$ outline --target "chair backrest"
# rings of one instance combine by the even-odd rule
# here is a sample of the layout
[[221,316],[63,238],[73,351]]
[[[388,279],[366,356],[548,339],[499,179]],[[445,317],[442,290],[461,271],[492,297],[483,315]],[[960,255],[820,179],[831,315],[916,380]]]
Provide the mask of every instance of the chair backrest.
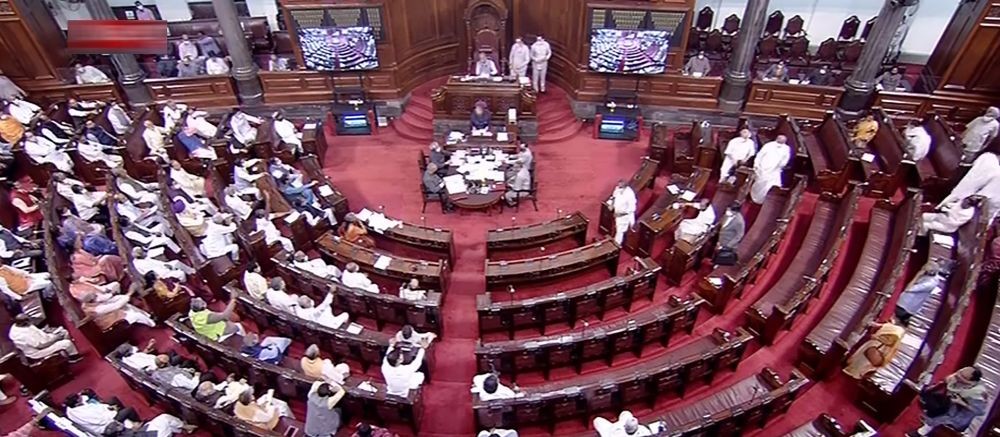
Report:
[[855,64],[860,57],[864,44],[859,41],[853,41],[847,44],[846,44],[843,50],[841,60],[845,63],[851,64]]
[[722,27],[721,30],[726,33],[730,34],[734,34],[739,31],[741,19],[738,15],[732,14],[726,18]]
[[860,19],[856,15],[852,15],[843,22],[842,26],[838,35],[838,39],[844,41],[848,41],[854,39],[859,29],[860,25]]
[[866,22],[863,30],[860,37],[861,41],[866,41],[870,35],[871,31],[872,31],[873,27],[877,20],[877,16],[873,17]]
[[710,28],[713,22],[714,16],[714,12],[710,6],[706,6],[698,12],[697,17],[695,21],[695,28],[699,30],[706,31]]
[[790,61],[800,60],[804,60],[808,56],[808,52],[809,40],[803,37],[793,39],[788,52],[788,57]]
[[838,50],[837,43],[833,38],[828,38],[820,44],[814,57],[814,62],[817,61],[824,63],[831,63],[836,61],[837,53]]
[[705,42],[704,49],[707,53],[718,53],[722,52],[723,48],[723,36],[720,30],[716,29],[710,32],[707,37]]
[[784,33],[786,38],[790,36],[794,37],[798,35],[803,32],[804,28],[804,19],[800,15],[796,15],[789,19],[785,27]]
[[762,38],[758,44],[758,51],[757,55],[759,59],[765,60],[777,58],[778,54],[778,39],[774,36],[768,35]]
[[817,133],[820,141],[823,146],[830,161],[830,166],[832,170],[842,170],[846,165],[848,158],[849,150],[849,146],[845,129],[839,115],[831,111],[827,113],[826,117],[820,126]]
[[764,31],[765,35],[769,35],[776,36],[780,34],[781,29],[784,22],[784,17],[782,11],[773,11],[768,17],[765,26]]

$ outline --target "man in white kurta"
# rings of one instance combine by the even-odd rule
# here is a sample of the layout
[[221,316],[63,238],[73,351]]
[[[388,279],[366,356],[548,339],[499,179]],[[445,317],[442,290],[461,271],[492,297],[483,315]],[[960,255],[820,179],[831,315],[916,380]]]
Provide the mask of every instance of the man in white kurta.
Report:
[[710,230],[716,221],[716,214],[714,209],[707,199],[704,199],[698,203],[686,204],[676,204],[675,207],[680,208],[688,206],[698,208],[699,212],[696,217],[682,220],[679,224],[675,232],[675,239],[694,243],[702,236]]
[[478,395],[480,401],[487,401],[499,399],[507,399],[514,398],[519,396],[518,392],[508,387],[501,383],[496,375],[492,373],[476,374],[472,380],[472,385],[471,392]]
[[477,61],[475,71],[475,76],[482,78],[487,78],[499,74],[499,71],[494,61],[488,57],[486,53],[480,51]]
[[242,220],[248,219],[253,212],[253,205],[242,197],[241,196],[234,186],[230,186],[225,189],[224,202],[235,215]]
[[908,126],[904,131],[904,135],[906,140],[905,149],[907,156],[914,162],[920,161],[926,157],[930,150],[932,138],[923,126],[917,125],[915,126]]
[[28,125],[38,115],[41,110],[39,106],[22,99],[16,99],[9,102],[7,108],[9,114],[23,124]]
[[285,143],[289,146],[294,153],[298,154],[302,153],[302,144],[301,140],[302,134],[297,131],[294,124],[279,113],[275,113],[273,127],[276,133],[281,139]]
[[208,258],[215,258],[228,255],[234,262],[239,260],[239,246],[235,244],[233,234],[237,231],[237,227],[222,215],[216,215],[207,225],[204,238],[202,240],[200,246],[201,252]]
[[266,278],[260,274],[260,268],[256,263],[252,263],[243,274],[243,284],[246,291],[255,299],[266,299],[266,292],[269,286]]
[[327,293],[319,305],[315,305],[313,301],[310,297],[302,295],[298,296],[298,305],[295,309],[295,314],[300,318],[312,321],[326,327],[333,329],[337,329],[349,320],[349,316],[346,312],[334,316],[331,306],[333,297],[333,293]]
[[345,269],[341,276],[341,281],[345,286],[363,290],[373,293],[380,293],[380,290],[377,284],[373,283],[369,277],[365,273],[361,272],[358,265],[354,263],[348,263],[345,267]]
[[165,261],[150,257],[147,251],[141,247],[134,247],[132,252],[133,256],[132,263],[136,268],[138,272],[142,275],[152,271],[160,278],[173,279],[182,282],[186,282],[188,275],[195,273],[193,268],[177,260]]
[[600,437],[634,437],[651,436],[652,434],[648,427],[641,425],[631,412],[626,410],[621,412],[617,422],[612,422],[601,417],[595,418],[593,422],[594,428]]
[[762,204],[771,188],[781,186],[782,180],[782,171],[791,158],[791,148],[786,144],[787,138],[783,135],[779,135],[776,139],[764,145],[756,156],[754,164],[754,179],[751,189],[751,200],[758,204]]
[[298,269],[305,272],[309,272],[323,278],[329,278],[334,279],[341,277],[341,270],[335,266],[327,264],[323,259],[319,258],[311,259],[302,251],[297,251],[294,256],[293,266]]
[[184,112],[188,110],[188,106],[184,104],[178,104],[171,100],[168,100],[162,110],[162,115],[165,127],[168,131],[172,131],[176,125],[180,122],[183,117]]
[[189,58],[193,59],[199,56],[198,48],[196,44],[190,40],[188,35],[184,34],[181,41],[177,43],[178,59],[185,59]]
[[193,197],[205,196],[205,180],[203,177],[189,173],[183,168],[179,162],[173,161],[170,168],[169,177],[176,187],[180,189],[190,196]]
[[218,129],[217,127],[206,119],[209,113],[199,110],[194,110],[186,117],[186,125],[195,130],[198,135],[206,139],[212,139],[217,135]]
[[987,213],[991,222],[1000,209],[1000,160],[996,154],[988,152],[982,154],[976,159],[968,172],[959,182],[948,196],[939,204],[938,208],[973,195],[979,195],[986,198]]
[[56,144],[63,145],[69,144],[74,136],[76,135],[75,128],[70,124],[52,120],[47,115],[41,114],[37,127],[40,131],[41,136]]
[[280,278],[273,278],[268,288],[265,292],[265,300],[267,303],[280,311],[292,314],[295,314],[296,307],[298,306],[298,296],[287,292],[284,281]]
[[740,130],[739,136],[732,139],[727,143],[720,171],[720,180],[725,180],[731,176],[733,169],[748,162],[756,154],[757,150],[756,144],[752,137],[751,131],[745,128]]
[[128,131],[132,124],[132,119],[119,102],[114,102],[108,107],[106,116],[114,131],[118,136],[123,135]]
[[90,117],[97,116],[105,104],[103,102],[91,101],[81,101],[72,98],[67,101],[67,111],[69,115],[75,119],[80,120]]
[[56,144],[43,137],[34,135],[31,131],[25,131],[23,139],[23,147],[26,154],[36,163],[49,163],[55,166],[58,170],[68,173],[73,173],[73,162],[71,157],[66,153],[60,150]]
[[249,115],[242,111],[237,111],[230,119],[230,125],[235,139],[244,145],[250,145],[255,142],[258,134],[256,125],[257,126],[263,122],[261,118]]
[[548,42],[544,40],[542,36],[538,36],[530,49],[530,55],[532,63],[532,79],[533,89],[537,92],[546,92],[546,79],[548,62],[552,55],[551,48]]
[[530,196],[529,192],[532,184],[531,175],[529,168],[520,164],[515,164],[515,173],[513,178],[509,181],[507,190],[504,194],[505,200],[510,206],[516,205],[522,196]]
[[974,203],[971,197],[960,200],[953,200],[943,206],[936,212],[923,213],[921,226],[920,235],[925,235],[930,231],[947,234],[953,233],[972,219],[975,213]]
[[25,314],[18,314],[8,333],[9,338],[14,345],[27,357],[34,360],[40,360],[56,354],[64,352],[72,358],[78,357],[79,353],[66,330],[61,327],[53,329],[43,329],[33,325]]
[[384,359],[381,368],[386,385],[387,394],[390,394],[404,397],[408,395],[410,390],[418,389],[424,381],[425,375],[419,369],[422,363],[424,355],[424,348],[419,348],[416,353],[416,357],[409,363],[403,363],[400,353],[396,350],[390,351]]
[[131,304],[130,301],[132,294],[120,294],[114,295],[110,293],[102,292],[98,293],[92,292],[85,295],[81,298],[84,308],[88,315],[95,317],[101,317],[121,311],[124,320],[130,324],[140,324],[151,327],[155,327],[155,322],[148,313]]
[[623,241],[625,234],[635,221],[635,215],[637,207],[637,197],[635,192],[624,180],[620,180],[617,185],[608,204],[614,214],[615,226],[615,241],[620,245]]
[[88,138],[84,138],[76,143],[77,151],[84,160],[91,163],[97,162],[102,163],[109,168],[120,167],[123,163],[123,158],[119,155],[108,153],[109,147],[97,142],[93,141]]
[[522,38],[518,37],[515,41],[511,48],[509,59],[510,75],[519,79],[527,76],[527,70],[531,59],[530,52],[530,48],[524,43]]
[[111,82],[111,79],[102,71],[93,66],[88,65],[76,64],[75,71],[75,77],[77,84],[89,84],[106,83]]
[[169,129],[155,125],[151,120],[145,120],[142,137],[147,147],[150,157],[158,157],[164,160],[168,160],[169,158],[166,148],[166,144],[169,133]]
[[255,220],[255,226],[257,231],[264,233],[265,243],[269,246],[275,243],[279,243],[285,251],[290,252],[295,250],[294,245],[290,239],[283,236],[271,220],[271,215],[262,210],[258,210]]
[[967,124],[962,136],[962,140],[967,154],[976,154],[982,151],[989,143],[995,139],[1000,131],[1000,122],[997,121],[1000,116],[1000,110],[996,107],[989,107],[983,115],[971,121]]
[[229,65],[225,58],[219,57],[209,57],[206,61],[205,66],[206,74],[211,75],[217,75],[228,74],[230,70]]

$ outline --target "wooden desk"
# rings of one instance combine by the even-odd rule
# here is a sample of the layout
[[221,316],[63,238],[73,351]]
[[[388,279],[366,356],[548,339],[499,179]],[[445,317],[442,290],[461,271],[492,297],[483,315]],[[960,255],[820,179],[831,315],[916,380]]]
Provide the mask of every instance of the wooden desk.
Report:
[[[677,187],[677,194],[671,193],[669,189],[665,189],[661,196],[637,219],[637,225],[627,232],[624,241],[624,247],[641,256],[659,255],[663,250],[654,250],[655,243],[668,231],[673,228],[684,218],[685,208],[673,208],[672,205],[677,202],[686,202],[679,197],[686,191],[690,191],[696,194],[695,202],[700,199],[707,184],[712,171],[710,168],[695,167],[689,178],[678,177],[671,185]],[[721,217],[722,211],[716,210]]]
[[[314,188],[320,203],[325,207],[332,208],[337,219],[341,221],[349,210],[348,201],[346,197],[330,180],[322,171],[321,163],[316,155],[308,155],[299,159],[298,162],[307,181],[315,181],[319,184]],[[317,138],[324,138],[322,134]]]
[[239,105],[231,75],[222,75],[202,76],[183,78],[151,78],[143,80],[156,104],[164,104],[168,100],[174,100],[202,109],[210,107],[230,107]]
[[808,85],[795,85],[778,81],[771,81],[753,80],[745,110],[748,113],[768,115],[787,113],[795,117],[814,120],[822,120],[826,112],[836,109],[844,91],[844,87],[839,87]]
[[[628,183],[635,192],[638,199],[641,190],[652,187],[659,170],[659,162],[648,157],[644,157],[639,167]],[[601,209],[599,219],[599,233],[614,235],[615,227],[614,213],[611,207],[607,204],[611,199],[611,193],[601,202]]]
[[[331,233],[326,233],[317,240],[318,251],[326,258],[331,259],[341,266],[351,262],[357,263],[363,271],[380,276],[401,281],[408,281],[414,278],[418,279],[422,285],[442,291],[446,289],[448,261],[428,261],[404,258],[388,253],[366,248],[353,244],[335,236]],[[392,259],[388,267],[384,270],[374,268],[374,263],[382,256],[386,256]]]
[[546,256],[510,261],[491,261],[487,258],[485,271],[487,286],[499,286],[552,279],[581,271],[599,265],[604,264],[612,275],[616,275],[619,258],[620,247],[609,237],[586,246]]
[[[368,225],[369,235],[379,239],[383,239],[441,255],[450,263],[453,256],[453,238],[451,230],[427,227],[399,221],[401,225],[379,232]],[[388,216],[386,217],[391,220],[396,220]]]
[[[493,208],[499,204],[503,200],[505,189],[501,188],[493,188],[488,194],[472,193],[457,193],[449,196],[450,202],[456,207],[460,209],[473,210],[480,210],[491,214]],[[499,207],[502,209],[502,205]]]
[[581,246],[586,245],[586,236],[589,220],[579,211],[548,222],[512,228],[500,228],[487,231],[487,251],[519,249],[539,246],[567,238],[572,238]]
[[516,108],[518,113],[518,120],[526,118],[534,118],[536,114],[535,106],[536,96],[529,86],[523,86],[513,81],[494,82],[490,81],[461,81],[459,76],[451,76],[445,85],[432,91],[431,96],[435,118],[467,119],[478,101],[486,102],[487,108],[492,114],[494,121],[506,122],[508,108]]

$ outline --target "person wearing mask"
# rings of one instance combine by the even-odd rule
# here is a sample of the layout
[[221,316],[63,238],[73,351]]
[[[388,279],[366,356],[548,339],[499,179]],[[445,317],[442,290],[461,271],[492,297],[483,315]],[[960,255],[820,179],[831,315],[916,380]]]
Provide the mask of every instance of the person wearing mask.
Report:
[[922,425],[917,431],[906,434],[910,436],[928,436],[934,428],[940,426],[948,426],[959,433],[963,433],[976,417],[986,414],[987,402],[990,395],[990,388],[982,381],[982,372],[974,367],[965,367],[946,377],[944,381],[938,383],[924,390],[921,394],[921,404],[923,412]]
[[717,218],[714,208],[708,199],[703,199],[696,203],[676,203],[671,206],[675,209],[679,209],[689,207],[695,208],[699,211],[696,217],[685,219],[680,222],[677,227],[675,233],[675,241],[685,241],[693,244],[710,230],[715,223]]
[[486,102],[480,100],[476,102],[474,109],[470,117],[470,125],[472,136],[486,136],[490,134],[490,125],[492,117],[490,111],[488,111]]
[[205,63],[205,71],[207,75],[224,75],[229,73],[230,69],[227,56],[226,58],[215,56],[206,58]]
[[199,32],[197,43],[198,47],[205,56],[214,57],[222,57],[224,53],[217,41],[213,36],[207,35],[203,32]]
[[932,142],[931,136],[923,126],[910,124],[904,129],[904,136],[906,140],[905,149],[906,153],[906,157],[914,162],[917,162],[925,158],[929,153]]
[[136,11],[135,12],[137,20],[152,21],[157,20],[153,11],[147,8],[143,5],[141,1],[136,1],[135,4]]
[[177,57],[182,60],[188,60],[198,58],[199,54],[197,45],[193,42],[192,42],[187,34],[183,34],[180,41],[177,44]]
[[900,88],[902,88],[902,84],[903,76],[898,67],[892,67],[890,70],[885,72],[875,80],[877,90],[896,91]]
[[946,204],[940,206],[933,212],[923,213],[919,235],[926,235],[932,231],[937,233],[948,234],[954,233],[962,226],[969,222],[975,214],[976,208],[976,201],[975,197],[971,196],[961,200],[955,199]]
[[313,383],[307,396],[307,411],[304,432],[307,437],[331,437],[335,436],[341,424],[340,411],[336,406],[345,395],[346,391],[341,385],[320,381]]
[[950,268],[946,261],[932,261],[927,263],[922,275],[911,283],[900,295],[895,307],[894,314],[897,320],[903,325],[907,325],[912,316],[918,313],[928,299],[933,295],[938,295],[942,293],[947,283],[950,272]]
[[514,173],[513,177],[508,180],[507,185],[507,189],[504,195],[505,202],[510,206],[516,206],[521,198],[531,196],[530,192],[532,185],[532,176],[528,167],[519,163],[512,166]]
[[833,86],[834,76],[827,66],[823,65],[811,72],[807,78],[806,81],[808,85],[823,86]]
[[682,72],[687,75],[691,75],[695,77],[703,77],[708,76],[712,68],[711,63],[707,58],[704,51],[699,51],[698,54],[690,58],[685,65]]
[[997,121],[1000,116],[1000,110],[996,107],[989,107],[982,116],[976,118],[968,123],[965,130],[962,135],[962,142],[965,148],[965,154],[973,156],[983,151],[997,136],[1000,131],[1000,122]]
[[447,165],[448,159],[441,146],[437,141],[435,141],[431,143],[430,142],[428,159],[429,163],[433,164],[440,168],[442,168]]
[[741,211],[741,206],[737,203],[733,203],[726,211],[723,217],[719,233],[718,246],[719,250],[729,249],[734,250],[742,239],[745,233],[745,220]]
[[615,241],[620,245],[622,244],[625,234],[634,223],[637,205],[637,199],[635,191],[627,184],[625,180],[619,180],[607,204],[614,213],[615,223]]
[[754,157],[757,151],[757,147],[756,143],[752,137],[752,133],[747,127],[740,130],[739,135],[728,142],[725,149],[723,159],[720,170],[720,180],[729,181],[733,181],[736,179],[731,177],[734,169],[741,165],[745,164]]
[[77,63],[74,68],[76,84],[89,84],[110,83],[111,79],[102,71],[91,65],[84,65]]
[[487,53],[483,52],[479,52],[475,70],[475,76],[479,78],[489,78],[499,74],[499,71],[494,61],[488,57]]
[[537,92],[546,93],[546,79],[548,66],[548,62],[552,55],[551,47],[549,43],[544,39],[542,35],[538,35],[535,42],[531,45],[530,52],[533,73],[532,80],[533,89]]
[[531,59],[530,56],[530,48],[526,45],[521,37],[517,37],[510,50],[509,61],[510,76],[520,79],[521,78],[527,77],[527,70]]
[[762,204],[771,188],[781,186],[782,172],[791,159],[792,153],[791,148],[787,143],[787,138],[783,135],[778,135],[775,140],[764,145],[755,158],[754,165],[754,179],[751,188],[751,198],[754,203]]
[[762,79],[765,81],[774,81],[787,82],[789,77],[787,69],[784,62],[779,62],[770,66],[764,73]]

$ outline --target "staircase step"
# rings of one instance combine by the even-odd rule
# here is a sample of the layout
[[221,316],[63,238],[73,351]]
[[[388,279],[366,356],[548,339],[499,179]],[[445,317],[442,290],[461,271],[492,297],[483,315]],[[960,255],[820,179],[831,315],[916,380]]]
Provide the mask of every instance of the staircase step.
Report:
[[391,124],[394,131],[402,138],[422,143],[431,141],[433,138],[433,131],[427,131],[415,128],[407,123],[401,123],[398,119]]
[[577,122],[566,126],[558,130],[539,134],[539,144],[558,142],[564,141],[577,135],[580,133],[583,127],[583,123]]
[[417,119],[425,121],[430,125],[433,121],[433,112],[428,108],[418,107],[410,105],[405,108],[404,115],[407,116],[411,116]]

